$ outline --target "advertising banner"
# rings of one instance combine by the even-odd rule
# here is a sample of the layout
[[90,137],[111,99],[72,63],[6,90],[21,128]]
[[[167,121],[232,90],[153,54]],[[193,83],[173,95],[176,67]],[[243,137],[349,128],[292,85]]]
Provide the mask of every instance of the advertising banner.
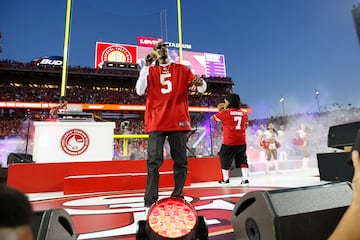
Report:
[[101,42],[97,42],[96,45],[95,64],[95,68],[97,69],[102,68],[103,63],[106,62],[117,62],[136,63],[137,59],[137,46],[120,44],[112,43]]
[[[143,46],[137,46],[121,44],[101,42],[96,42],[96,47],[95,68],[102,68],[103,63],[107,61],[112,62],[116,62],[137,63],[141,67],[144,65],[146,56],[151,52],[153,48],[160,39],[156,38],[151,38],[138,37],[138,44]],[[209,77],[226,77],[225,57],[221,54],[187,51],[182,51],[183,54],[182,59],[182,64],[188,67],[195,75]],[[179,48],[169,47],[169,55],[172,62],[180,63]]]

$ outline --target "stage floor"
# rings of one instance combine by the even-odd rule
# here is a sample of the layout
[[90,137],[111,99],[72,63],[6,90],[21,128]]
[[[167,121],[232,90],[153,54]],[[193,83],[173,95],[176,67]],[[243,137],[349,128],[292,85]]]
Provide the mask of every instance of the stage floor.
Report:
[[[78,239],[106,239],[110,240],[121,239],[135,239],[137,227],[137,222],[145,217],[145,210],[143,200],[144,191],[136,191],[123,191],[70,195],[65,195],[61,192],[41,193],[36,193],[28,194],[35,211],[47,210],[54,208],[63,208],[71,215],[76,234],[78,234]],[[270,190],[284,188],[292,188],[325,184],[326,182],[320,180],[317,167],[316,168],[302,169],[284,170],[277,173],[266,174],[263,172],[253,172],[250,176],[250,187],[240,187],[240,178],[236,177],[231,178],[230,184],[222,185],[216,182],[194,183],[184,189],[185,199],[193,205],[197,211],[198,215],[205,217],[209,231],[209,239],[214,240],[218,240],[222,239],[231,240],[235,238],[231,221],[231,215],[235,205],[246,193],[259,190]],[[173,189],[165,188],[160,190],[160,197],[168,197]],[[203,169],[203,171],[211,171],[211,169]]]

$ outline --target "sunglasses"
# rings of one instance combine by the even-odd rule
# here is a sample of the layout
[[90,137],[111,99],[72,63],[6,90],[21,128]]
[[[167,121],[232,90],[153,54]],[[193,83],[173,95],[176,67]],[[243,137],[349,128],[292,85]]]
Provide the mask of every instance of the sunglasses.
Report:
[[160,44],[159,43],[156,47],[156,49],[161,49],[163,47],[167,48],[169,45],[170,44],[164,43]]

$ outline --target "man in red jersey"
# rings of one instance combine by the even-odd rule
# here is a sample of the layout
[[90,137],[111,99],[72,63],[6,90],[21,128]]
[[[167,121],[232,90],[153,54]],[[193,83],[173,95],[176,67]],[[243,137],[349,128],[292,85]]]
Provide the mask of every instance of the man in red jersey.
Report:
[[247,112],[240,109],[241,103],[240,98],[238,94],[228,94],[224,100],[225,102],[218,105],[219,112],[211,116],[211,120],[217,123],[222,123],[223,137],[223,143],[218,154],[220,158],[222,171],[223,179],[218,182],[221,184],[225,184],[230,183],[229,176],[229,170],[234,159],[235,159],[235,166],[241,168],[242,176],[241,186],[248,186],[249,184],[248,176],[249,174],[246,151],[246,129],[248,125],[248,117]]
[[[188,132],[191,130],[190,119],[188,108],[188,91],[189,89],[201,92],[205,92],[207,86],[205,81],[201,78],[194,75],[186,66],[179,64],[170,62],[167,43],[159,42],[154,49],[146,58],[146,62],[144,66],[141,70],[136,85],[136,91],[138,95],[146,95],[145,128],[145,132],[149,134],[148,142],[147,179],[145,194],[144,198],[145,202],[145,207],[149,207],[158,200],[159,169],[163,162],[163,149],[166,137],[169,143],[171,156],[174,161],[173,171],[175,186],[171,196],[183,197],[182,191],[184,186],[187,174],[187,166],[186,145]],[[154,65],[152,61],[156,61]]]

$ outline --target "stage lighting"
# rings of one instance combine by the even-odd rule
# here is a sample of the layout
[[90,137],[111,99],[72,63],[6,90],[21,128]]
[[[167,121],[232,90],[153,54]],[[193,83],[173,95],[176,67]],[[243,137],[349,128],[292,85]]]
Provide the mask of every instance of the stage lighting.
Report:
[[175,239],[192,240],[199,239],[208,240],[208,229],[204,217],[198,216],[196,211],[191,204],[182,198],[174,197],[167,198],[164,198],[158,201],[151,206],[148,212],[147,219],[138,222],[138,229],[136,233],[136,240],[155,239]]
[[138,64],[128,64],[128,68],[130,69],[134,69],[137,70],[138,68]]
[[115,63],[111,62],[106,62],[106,67],[113,68],[115,67]]
[[126,63],[122,63],[122,62],[118,64],[118,68],[126,68]]

